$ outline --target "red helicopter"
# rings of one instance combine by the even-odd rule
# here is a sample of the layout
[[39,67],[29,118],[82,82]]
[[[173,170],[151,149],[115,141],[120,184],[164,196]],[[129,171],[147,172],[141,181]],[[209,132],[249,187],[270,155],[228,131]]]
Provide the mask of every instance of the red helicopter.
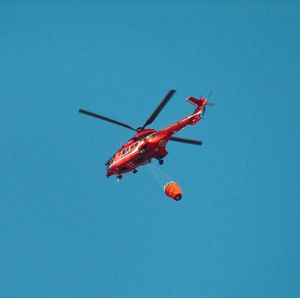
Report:
[[92,116],[135,131],[137,133],[113,155],[105,164],[107,168],[106,175],[108,177],[114,175],[119,179],[121,179],[123,174],[131,171],[136,174],[138,167],[150,163],[153,158],[158,160],[159,164],[163,164],[163,159],[168,153],[166,150],[166,146],[169,141],[181,142],[190,144],[201,145],[202,141],[176,137],[172,136],[187,125],[194,125],[201,119],[204,114],[208,99],[200,97],[199,99],[192,97],[188,97],[186,100],[196,106],[195,110],[191,114],[180,120],[158,131],[150,128],[146,129],[146,127],[152,123],[174,94],[176,90],[170,90],[161,102],[150,116],[142,127],[135,128],[123,123],[79,108],[79,112],[87,115]]

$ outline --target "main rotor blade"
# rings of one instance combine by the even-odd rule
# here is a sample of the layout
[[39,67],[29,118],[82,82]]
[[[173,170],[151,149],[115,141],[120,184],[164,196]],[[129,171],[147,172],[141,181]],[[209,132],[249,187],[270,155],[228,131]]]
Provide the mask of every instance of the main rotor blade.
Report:
[[142,128],[144,129],[146,126],[152,123],[161,111],[168,102],[172,96],[173,96],[176,91],[177,90],[170,90],[158,106],[145,123]]
[[170,140],[172,141],[185,143],[197,145],[202,145],[202,141],[189,139],[176,137],[171,137]]
[[118,121],[111,119],[107,117],[102,116],[88,111],[81,109],[79,109],[79,112],[93,117],[98,118],[105,121],[110,122],[117,125],[130,129],[134,131],[136,131],[137,130],[132,127],[128,125]]

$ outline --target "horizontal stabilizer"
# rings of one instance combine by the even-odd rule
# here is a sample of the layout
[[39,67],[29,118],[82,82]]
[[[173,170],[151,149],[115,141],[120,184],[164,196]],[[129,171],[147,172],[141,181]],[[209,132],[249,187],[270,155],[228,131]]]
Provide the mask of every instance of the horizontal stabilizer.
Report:
[[187,101],[197,106],[198,107],[204,105],[207,100],[208,99],[203,98],[197,99],[193,97],[190,97],[186,98],[186,100]]

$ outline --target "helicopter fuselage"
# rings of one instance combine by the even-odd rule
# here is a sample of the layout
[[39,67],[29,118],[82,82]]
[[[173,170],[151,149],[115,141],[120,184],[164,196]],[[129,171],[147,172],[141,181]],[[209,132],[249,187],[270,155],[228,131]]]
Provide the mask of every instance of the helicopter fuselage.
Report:
[[116,175],[119,176],[123,174],[134,170],[140,166],[150,163],[153,158],[159,160],[159,161],[166,157],[168,153],[166,149],[166,145],[172,136],[174,134],[188,125],[195,125],[201,118],[202,113],[206,103],[206,99],[202,106],[195,109],[194,113],[176,122],[161,130],[157,131],[153,129],[146,129],[139,132],[131,139],[119,149],[107,164],[107,169],[106,176]]

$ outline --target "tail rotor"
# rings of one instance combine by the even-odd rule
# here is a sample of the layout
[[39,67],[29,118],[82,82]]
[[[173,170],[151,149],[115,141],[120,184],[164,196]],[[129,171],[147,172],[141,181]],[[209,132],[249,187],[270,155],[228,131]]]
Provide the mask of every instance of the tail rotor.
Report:
[[[211,91],[207,97],[206,96],[207,102],[203,110],[202,117],[204,117],[206,110],[206,105],[210,106],[214,106],[216,104],[214,103],[209,101],[210,97],[213,95],[213,91]],[[200,95],[200,98],[202,98],[202,95]]]

